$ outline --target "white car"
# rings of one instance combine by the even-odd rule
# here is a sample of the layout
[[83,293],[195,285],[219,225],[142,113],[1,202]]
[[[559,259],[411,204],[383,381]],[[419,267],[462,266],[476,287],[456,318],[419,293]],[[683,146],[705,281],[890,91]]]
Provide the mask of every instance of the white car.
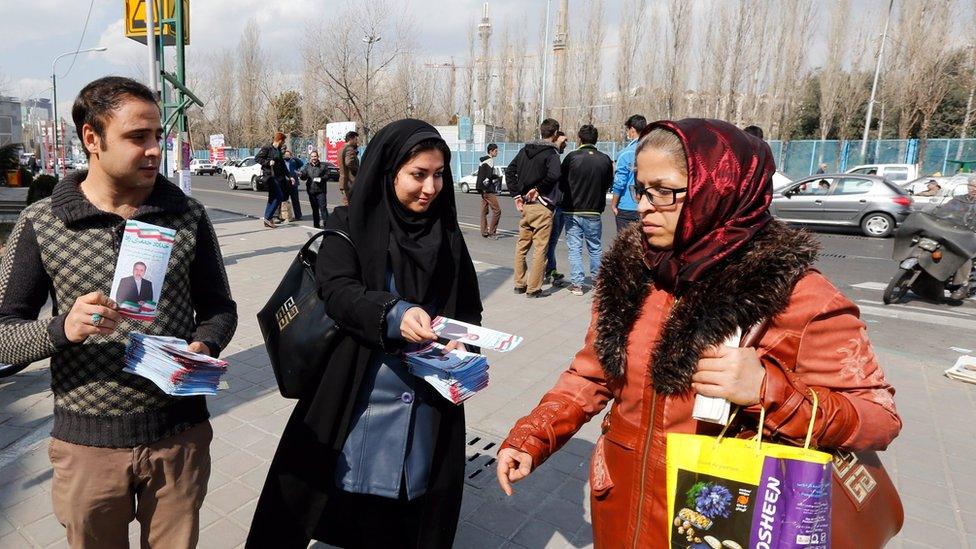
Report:
[[204,174],[211,175],[215,175],[218,171],[217,167],[208,160],[196,159],[192,159],[188,168],[192,175],[200,175]]
[[261,179],[261,167],[252,156],[244,159],[233,166],[229,164],[224,166],[223,170],[226,175],[229,188],[235,190],[241,187],[248,188],[253,191],[257,191],[262,190],[263,186]]
[[[477,168],[475,171],[461,178],[454,183],[457,189],[464,193],[475,192],[476,190],[477,174]],[[504,171],[507,166],[496,166],[494,168],[495,174],[501,177],[501,181],[500,192],[507,192],[508,189],[506,183]]]
[[774,192],[778,192],[793,182],[790,178],[778,171],[775,171],[772,177],[773,187]]
[[[913,211],[930,211],[948,201],[953,197],[967,194],[969,177],[961,174],[953,176],[928,176],[919,178],[902,185],[903,189],[913,197]],[[929,181],[935,181],[940,187],[935,196],[920,196],[927,190]]]
[[909,181],[916,179],[918,176],[916,164],[870,164],[856,166],[846,171],[846,173],[864,175],[878,175],[900,186]]

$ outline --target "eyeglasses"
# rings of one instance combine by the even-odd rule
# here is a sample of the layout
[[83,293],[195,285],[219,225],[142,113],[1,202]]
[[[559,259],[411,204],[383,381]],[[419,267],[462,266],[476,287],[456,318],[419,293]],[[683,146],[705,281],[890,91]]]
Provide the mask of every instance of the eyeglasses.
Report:
[[674,189],[656,186],[650,186],[646,187],[638,184],[631,185],[631,193],[636,202],[640,202],[642,197],[646,197],[652,205],[662,207],[676,205],[678,194],[683,193],[687,193],[688,187],[678,189]]

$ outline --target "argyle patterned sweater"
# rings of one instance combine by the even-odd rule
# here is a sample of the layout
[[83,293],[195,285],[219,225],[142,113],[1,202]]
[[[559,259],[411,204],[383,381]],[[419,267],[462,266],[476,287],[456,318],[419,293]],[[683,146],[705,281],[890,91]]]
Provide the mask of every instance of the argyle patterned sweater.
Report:
[[[158,441],[187,429],[209,418],[205,397],[171,397],[148,380],[123,371],[128,334],[134,331],[204,342],[217,353],[231,341],[237,322],[236,305],[232,299],[216,235],[203,206],[160,175],[150,195],[132,219],[176,230],[176,237],[158,304],[156,319],[150,323],[124,318],[111,335],[90,337],[82,344],[70,343],[65,334],[65,319],[77,297],[96,291],[109,295],[126,219],[97,209],[85,197],[78,185],[88,176],[85,171],[72,173],[56,186],[52,196],[25,209],[12,232],[0,264],[0,363],[23,364],[51,357],[51,383],[55,400],[53,437],[70,443],[102,447],[126,448]],[[37,319],[49,296],[53,302],[53,318]]]

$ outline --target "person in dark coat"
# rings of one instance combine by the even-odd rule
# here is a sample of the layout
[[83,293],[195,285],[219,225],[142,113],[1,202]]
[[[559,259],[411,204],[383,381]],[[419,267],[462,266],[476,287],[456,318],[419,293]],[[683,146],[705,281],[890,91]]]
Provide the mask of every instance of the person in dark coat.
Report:
[[261,165],[261,177],[268,191],[268,200],[262,221],[265,227],[272,228],[277,227],[272,220],[274,214],[286,197],[283,188],[287,174],[287,170],[282,153],[285,137],[283,132],[275,132],[272,143],[261,148],[255,157],[256,162]]
[[459,518],[465,461],[463,408],[441,397],[421,379],[411,376],[398,352],[418,347],[435,338],[429,320],[438,315],[480,325],[482,306],[474,267],[458,226],[448,147],[434,128],[425,122],[407,119],[390,124],[375,135],[366,150],[349,206],[335,208],[325,227],[346,231],[355,246],[334,234],[324,236],[316,266],[316,279],[328,314],[343,328],[338,342],[322,370],[322,379],[299,399],[282,436],[253,518],[246,547],[305,548],[311,538],[342,547],[451,547]]
[[314,228],[319,228],[327,221],[329,216],[328,211],[326,197],[328,174],[328,164],[320,162],[318,151],[314,150],[310,154],[310,161],[302,167],[298,173],[298,178],[306,182],[307,191],[312,211]]

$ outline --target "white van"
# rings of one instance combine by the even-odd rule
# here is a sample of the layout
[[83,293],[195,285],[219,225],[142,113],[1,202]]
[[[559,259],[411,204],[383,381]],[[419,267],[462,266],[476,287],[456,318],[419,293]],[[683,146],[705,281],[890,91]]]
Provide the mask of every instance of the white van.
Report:
[[860,165],[850,169],[845,173],[865,175],[876,175],[881,176],[898,185],[901,185],[918,177],[917,168],[914,164],[872,164],[868,165]]

